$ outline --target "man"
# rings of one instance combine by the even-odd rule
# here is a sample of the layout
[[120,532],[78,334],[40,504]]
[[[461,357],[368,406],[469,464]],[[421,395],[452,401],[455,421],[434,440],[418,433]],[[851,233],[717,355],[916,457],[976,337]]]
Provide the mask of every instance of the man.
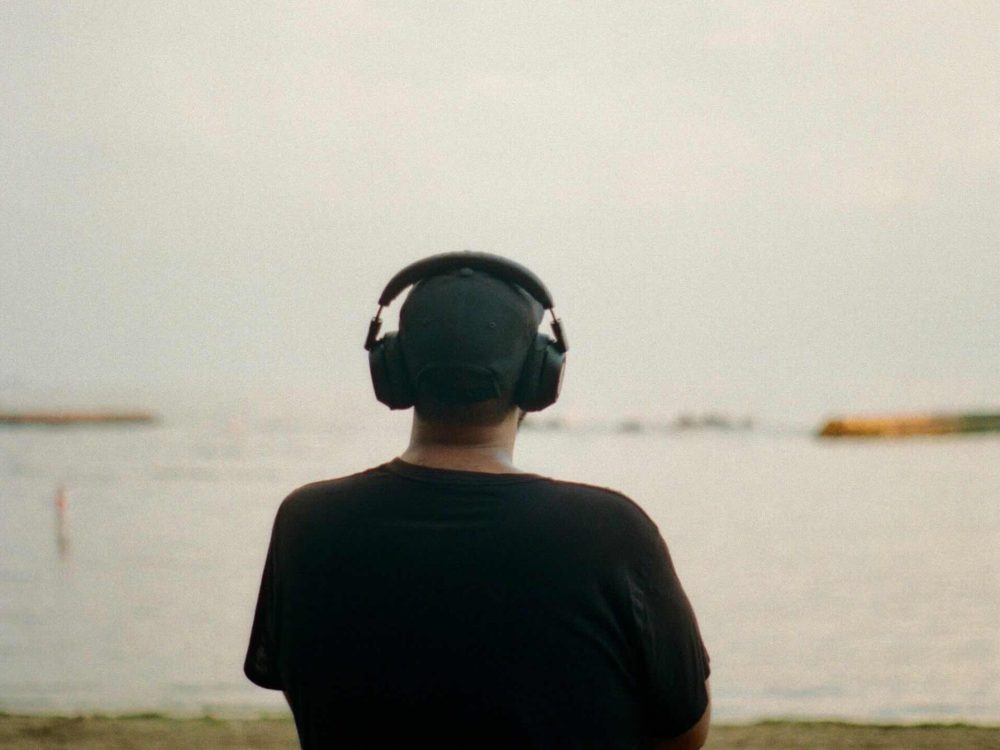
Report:
[[[415,407],[410,444],[398,458],[362,473],[303,486],[284,500],[276,516],[244,671],[255,684],[286,692],[303,748],[383,748],[421,745],[434,748],[699,748],[705,741],[709,722],[708,659],[694,617],[656,526],[635,503],[617,492],[522,472],[513,465],[513,447],[523,411],[542,409],[557,398],[567,343],[553,312],[554,340],[537,332],[545,308],[553,308],[549,292],[532,272],[503,258],[481,254],[447,254],[420,261],[397,274],[384,291],[366,343],[377,397],[393,408]],[[415,283],[401,310],[399,332],[377,339],[382,306]]]

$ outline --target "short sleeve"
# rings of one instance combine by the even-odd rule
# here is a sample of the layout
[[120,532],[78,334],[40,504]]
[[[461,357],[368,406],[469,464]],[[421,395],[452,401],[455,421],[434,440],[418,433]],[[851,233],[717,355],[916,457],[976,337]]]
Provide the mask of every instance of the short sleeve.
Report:
[[655,539],[650,539],[638,579],[638,590],[632,594],[640,629],[647,717],[651,737],[673,737],[683,733],[695,725],[708,706],[707,680],[710,672],[709,657],[702,640],[694,612],[676,574],[666,545],[654,527]]
[[277,661],[278,649],[278,608],[276,566],[278,523],[276,519],[272,533],[261,581],[244,669],[246,676],[254,683],[264,688],[275,689],[283,689]]

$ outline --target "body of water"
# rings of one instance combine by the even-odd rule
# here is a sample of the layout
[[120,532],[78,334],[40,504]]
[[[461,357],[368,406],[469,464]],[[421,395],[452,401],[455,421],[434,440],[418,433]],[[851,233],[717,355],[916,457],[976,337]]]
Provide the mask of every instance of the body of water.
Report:
[[[804,434],[758,431],[618,432],[587,426],[564,430],[523,430],[516,461],[527,470],[616,488],[630,494],[659,524],[695,608],[712,658],[715,716],[726,721],[785,716],[834,717],[880,721],[957,720],[1000,722],[1000,437],[980,436],[881,442],[823,442]],[[271,712],[284,706],[280,695],[254,687],[242,675],[242,661],[271,522],[280,499],[299,484],[372,466],[401,452],[408,431],[405,414],[359,424],[335,424],[303,407],[262,416],[247,412],[165,417],[155,426],[0,430],[0,710],[215,713]]]

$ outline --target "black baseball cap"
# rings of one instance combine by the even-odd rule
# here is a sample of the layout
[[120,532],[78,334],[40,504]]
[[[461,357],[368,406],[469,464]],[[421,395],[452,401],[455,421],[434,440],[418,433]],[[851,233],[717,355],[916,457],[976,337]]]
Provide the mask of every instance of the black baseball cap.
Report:
[[518,286],[477,270],[462,268],[451,272],[426,278],[412,287],[400,310],[399,339],[409,376],[416,392],[424,392],[443,402],[472,403],[512,395],[519,381],[526,357],[535,339],[544,311],[538,302]]

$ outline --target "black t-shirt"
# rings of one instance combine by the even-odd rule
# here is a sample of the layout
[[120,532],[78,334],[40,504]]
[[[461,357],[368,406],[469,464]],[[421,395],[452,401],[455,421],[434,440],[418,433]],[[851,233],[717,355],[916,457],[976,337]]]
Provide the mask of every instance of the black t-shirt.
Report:
[[432,747],[559,748],[642,748],[651,737],[675,736],[692,727],[706,710],[709,661],[692,611],[655,524],[629,498],[610,490],[525,474],[486,474],[419,467],[397,460],[359,474],[303,486],[283,501],[274,523],[245,666],[246,675],[258,685],[287,692],[303,748],[378,748],[423,741]]

